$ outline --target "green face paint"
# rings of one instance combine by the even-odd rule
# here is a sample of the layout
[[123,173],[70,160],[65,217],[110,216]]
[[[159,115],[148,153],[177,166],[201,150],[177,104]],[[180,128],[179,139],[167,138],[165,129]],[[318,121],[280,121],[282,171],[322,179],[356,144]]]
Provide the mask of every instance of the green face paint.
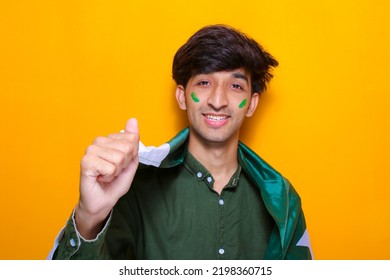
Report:
[[191,94],[191,98],[192,98],[194,102],[199,102],[200,101],[198,97],[197,97],[195,92],[192,92]]
[[247,99],[245,99],[239,104],[239,108],[243,108],[246,104],[247,103]]

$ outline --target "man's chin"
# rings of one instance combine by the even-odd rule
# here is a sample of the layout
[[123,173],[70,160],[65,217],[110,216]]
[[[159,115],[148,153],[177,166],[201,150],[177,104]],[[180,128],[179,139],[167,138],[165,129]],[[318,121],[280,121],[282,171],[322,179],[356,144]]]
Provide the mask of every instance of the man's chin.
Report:
[[222,131],[215,130],[209,131],[203,131],[199,132],[195,130],[191,130],[191,131],[195,136],[197,139],[197,141],[205,144],[214,145],[224,145],[231,141],[236,137],[233,136],[237,133],[232,134],[230,133],[222,133]]

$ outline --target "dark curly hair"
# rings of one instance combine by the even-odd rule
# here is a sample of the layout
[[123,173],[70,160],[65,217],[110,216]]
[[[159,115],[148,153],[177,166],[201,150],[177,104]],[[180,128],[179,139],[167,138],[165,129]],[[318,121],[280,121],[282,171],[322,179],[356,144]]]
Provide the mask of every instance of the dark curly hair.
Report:
[[273,76],[271,72],[272,67],[278,66],[278,62],[253,39],[239,31],[229,26],[223,25],[212,25],[204,27],[191,36],[185,44],[179,48],[174,57],[172,69],[173,78],[177,84],[186,87],[189,79],[198,74],[204,74],[222,71],[229,71],[241,68],[250,74],[252,93],[256,92],[260,93],[266,90],[267,84]]

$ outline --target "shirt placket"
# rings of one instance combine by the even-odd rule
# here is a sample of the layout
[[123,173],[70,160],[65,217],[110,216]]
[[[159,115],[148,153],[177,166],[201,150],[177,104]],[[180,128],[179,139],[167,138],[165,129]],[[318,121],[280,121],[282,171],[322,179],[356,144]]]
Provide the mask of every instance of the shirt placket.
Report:
[[[217,203],[218,204],[218,208],[217,229],[217,245],[216,249],[217,253],[217,259],[225,259],[225,242],[224,238],[225,230],[225,200],[223,192],[221,194],[217,196],[216,204]],[[199,180],[203,180],[206,184],[212,191],[214,181],[213,177],[207,172],[203,172],[203,173],[199,171],[200,172],[197,172],[196,176]]]
[[224,238],[225,230],[225,201],[223,193],[218,197],[217,204],[218,202],[218,218],[217,233],[218,239],[217,237],[218,242],[217,247],[217,259],[225,259],[225,242]]

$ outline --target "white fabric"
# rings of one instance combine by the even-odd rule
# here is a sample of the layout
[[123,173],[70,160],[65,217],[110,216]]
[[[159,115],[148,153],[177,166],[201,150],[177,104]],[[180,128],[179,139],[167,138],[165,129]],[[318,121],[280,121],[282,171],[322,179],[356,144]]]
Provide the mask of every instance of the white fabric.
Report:
[[52,260],[53,258],[53,256],[55,252],[59,245],[60,240],[61,240],[63,235],[65,231],[65,227],[63,227],[58,234],[55,240],[54,245],[49,254],[47,257],[47,260]]
[[313,250],[312,252],[311,244],[308,232],[308,230],[306,229],[303,235],[296,245],[297,246],[302,246],[307,247],[309,248],[312,259],[314,259]]
[[146,146],[141,142],[139,142],[139,154],[138,152],[140,162],[146,165],[151,165],[157,167],[159,167],[162,161],[166,158],[170,151],[170,145],[166,143],[158,147],[152,146]]

